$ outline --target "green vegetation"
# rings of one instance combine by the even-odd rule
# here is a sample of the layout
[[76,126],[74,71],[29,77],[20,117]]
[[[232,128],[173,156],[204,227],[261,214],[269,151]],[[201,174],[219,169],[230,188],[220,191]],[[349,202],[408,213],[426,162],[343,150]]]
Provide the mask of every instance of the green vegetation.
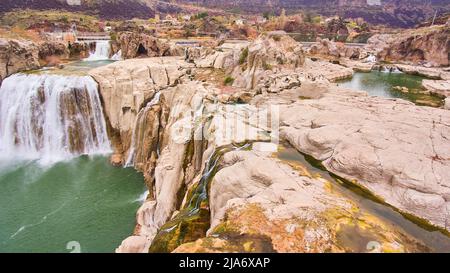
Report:
[[244,49],[241,53],[239,60],[239,64],[241,64],[241,65],[245,63],[247,59],[249,52],[249,51],[248,47]]
[[196,19],[204,19],[208,17],[210,15],[206,12],[203,12],[199,13],[192,18]]
[[267,63],[268,62],[263,62],[263,69],[266,70],[272,70],[272,65]]
[[78,29],[84,31],[98,31],[98,24],[99,20],[97,17],[77,12],[77,13],[58,10],[49,10],[43,11],[27,9],[23,10],[17,10],[5,13],[0,19],[0,25],[24,29],[37,29],[48,26],[57,25],[61,28],[70,28],[72,24],[76,24]]

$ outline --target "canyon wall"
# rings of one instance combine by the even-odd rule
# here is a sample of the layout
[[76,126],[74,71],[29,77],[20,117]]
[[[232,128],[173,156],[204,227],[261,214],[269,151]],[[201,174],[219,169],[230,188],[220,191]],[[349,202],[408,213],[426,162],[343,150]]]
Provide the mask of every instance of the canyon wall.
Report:
[[[446,25],[427,28],[422,28],[408,32],[392,36],[392,38],[385,36],[381,40],[385,40],[385,44],[381,47],[382,49],[378,54],[378,58],[390,62],[410,62],[416,64],[426,64],[433,66],[446,66],[450,65],[450,28]],[[379,36],[369,39],[369,44],[382,37]]]
[[[450,117],[448,110],[416,106],[406,101],[371,97],[364,93],[339,89],[329,82],[353,71],[329,62],[305,60],[302,52],[278,43],[284,39],[263,37],[250,45],[226,50],[200,52],[193,64],[177,57],[148,58],[123,61],[93,70],[90,74],[98,81],[116,152],[120,158],[117,163],[132,166],[144,173],[149,193],[146,200],[137,213],[137,224],[134,233],[118,247],[117,252],[161,252],[274,251],[283,252],[366,251],[365,246],[355,245],[341,238],[355,233],[380,242],[380,251],[430,251],[429,247],[399,226],[392,225],[358,204],[356,200],[341,192],[333,180],[313,174],[299,162],[287,162],[278,155],[285,147],[267,143],[276,131],[266,122],[255,122],[260,110],[272,105],[279,106],[280,139],[302,152],[311,155],[328,170],[342,179],[373,194],[373,198],[393,206],[401,212],[421,218],[427,224],[448,230],[449,178],[448,146],[445,137]],[[204,69],[214,71],[216,66],[228,72],[241,71],[239,81],[225,89],[218,83],[194,80]],[[264,71],[263,80],[246,71]],[[265,69],[262,61],[268,61],[273,67]],[[236,94],[246,93],[245,103]],[[354,226],[355,222],[364,223],[363,228]]]

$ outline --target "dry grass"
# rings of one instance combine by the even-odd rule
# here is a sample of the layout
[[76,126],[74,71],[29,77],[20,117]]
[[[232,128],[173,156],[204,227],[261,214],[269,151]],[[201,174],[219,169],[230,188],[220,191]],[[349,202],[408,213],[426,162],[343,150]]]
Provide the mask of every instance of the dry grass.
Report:
[[1,28],[0,29],[0,38],[15,39],[19,39],[31,40],[37,42],[42,40],[42,39],[38,32],[34,30],[26,30],[19,27],[14,27],[9,29]]

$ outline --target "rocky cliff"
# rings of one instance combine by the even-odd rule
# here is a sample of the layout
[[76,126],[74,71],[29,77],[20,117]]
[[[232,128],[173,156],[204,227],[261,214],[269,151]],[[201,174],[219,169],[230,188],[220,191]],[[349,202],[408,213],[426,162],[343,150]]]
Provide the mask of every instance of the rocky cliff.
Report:
[[13,74],[21,71],[35,69],[40,67],[39,60],[39,49],[37,45],[32,42],[19,40],[0,39],[0,85],[3,79]]
[[404,33],[390,36],[389,35],[375,36],[368,40],[369,44],[376,40],[384,41],[384,45],[378,42],[377,48],[383,48],[378,54],[379,59],[391,62],[410,62],[416,64],[423,64],[427,63],[432,66],[446,66],[450,65],[450,28],[446,25],[433,27],[421,28]]
[[[119,62],[93,70],[91,74],[98,82],[118,159],[116,163],[133,166],[144,173],[149,192],[146,200],[137,213],[137,225],[133,234],[118,247],[117,252],[216,252],[225,251],[258,252],[276,251],[281,252],[368,251],[366,243],[355,243],[350,237],[379,242],[377,251],[412,252],[433,250],[426,238],[413,236],[406,226],[396,224],[360,204],[361,196],[355,197],[342,189],[341,182],[366,192],[380,204],[388,204],[404,214],[419,217],[421,224],[434,229],[448,229],[449,184],[448,133],[450,114],[447,110],[421,107],[402,100],[368,97],[366,93],[339,89],[329,82],[354,72],[341,66],[327,62],[310,60],[283,38],[263,37],[251,44],[201,52],[188,52],[187,60],[175,57],[148,58]],[[194,80],[206,70],[232,72],[240,68],[241,76],[236,85],[223,88],[219,82]],[[299,157],[298,151],[313,156],[306,161],[325,168],[334,175],[320,174]],[[244,71],[260,71],[264,60],[272,66],[256,84],[254,75]],[[267,112],[271,119],[261,119],[261,111],[276,105],[280,110]],[[269,143],[272,137],[277,137],[275,123],[280,126],[280,145]],[[285,149],[289,150],[289,156],[283,156]]]
[[122,51],[122,57],[126,59],[142,57],[150,57],[173,56],[184,56],[184,49],[172,44],[165,40],[159,39],[152,36],[144,33],[128,32],[121,32],[118,36],[116,43],[117,47]]

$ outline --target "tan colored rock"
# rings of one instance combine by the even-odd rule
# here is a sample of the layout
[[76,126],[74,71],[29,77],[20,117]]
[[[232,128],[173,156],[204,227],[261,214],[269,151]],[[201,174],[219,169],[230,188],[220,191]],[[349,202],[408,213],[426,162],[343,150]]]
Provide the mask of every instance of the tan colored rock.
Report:
[[[216,175],[211,183],[210,200],[212,222],[208,237],[181,246],[173,252],[315,252],[365,252],[370,251],[365,244],[361,247],[340,239],[349,231],[355,238],[361,234],[370,234],[370,238],[365,238],[368,242],[372,240],[380,243],[379,251],[409,252],[425,249],[402,230],[390,225],[356,205],[353,201],[339,193],[329,181],[318,177],[314,178],[276,159],[269,154],[247,151],[237,151],[224,154],[222,163],[223,167]],[[354,228],[357,222],[365,223],[360,227]]]
[[446,98],[445,101],[444,108],[448,110],[450,110],[450,98]]
[[381,60],[393,62],[404,62],[408,61],[416,64],[427,63],[432,66],[446,66],[450,65],[448,56],[450,48],[450,29],[449,29],[443,25],[410,30],[404,33],[393,35],[393,37],[383,50],[379,52],[378,57]]
[[418,75],[437,80],[450,80],[450,72],[442,68],[431,68],[420,66],[411,65],[397,64],[396,67],[403,72],[407,74]]
[[0,85],[3,79],[13,74],[21,71],[30,70],[36,69],[40,67],[39,60],[39,49],[32,41],[18,40],[0,38]]
[[116,253],[143,253],[147,252],[145,248],[146,244],[148,244],[148,239],[144,236],[131,236],[124,240],[124,242],[116,249]]
[[154,37],[144,33],[130,32],[123,32],[118,34],[118,46],[122,52],[122,56],[124,59],[128,59],[140,57],[151,57],[174,56],[181,56],[185,53],[183,49],[173,45],[167,41]]
[[438,95],[441,96],[446,97],[450,96],[450,80],[422,80],[422,86],[432,94]]
[[356,60],[361,59],[367,56],[367,53],[362,52],[363,50],[357,47],[346,46],[344,43],[337,43],[328,39],[319,39],[317,43],[312,45],[307,52],[311,55],[316,55],[324,57],[341,58],[346,58]]
[[353,69],[349,68],[339,65],[324,61],[313,61],[309,59],[306,59],[304,66],[301,70],[309,74],[315,78],[324,78],[332,82],[339,80],[350,78],[352,77],[354,73]]
[[123,164],[123,158],[122,154],[116,154],[118,153],[114,154],[113,154],[110,159],[110,163],[114,166],[122,166]]
[[388,203],[401,210],[427,220],[437,226],[449,229],[450,185],[450,150],[446,136],[450,134],[450,114],[445,110],[426,107],[419,107],[406,101],[369,97],[364,93],[341,90],[325,94],[320,100],[304,100],[281,108],[281,135],[299,150],[312,156],[320,161],[329,171],[365,187]]
[[131,136],[135,123],[137,115],[141,109],[145,106],[158,91],[180,82],[182,77],[185,76],[187,71],[191,65],[187,63],[180,57],[167,57],[165,58],[152,58],[127,60],[118,62],[91,70],[89,74],[98,82],[104,105],[104,110],[112,128],[119,138],[123,147],[117,149],[121,152],[127,151],[131,144]]
[[247,47],[241,51],[239,60],[241,65],[235,67],[232,74],[235,79],[233,86],[240,87],[246,89],[253,89],[257,86],[259,81],[264,80],[265,76],[273,73],[274,70],[280,71],[281,70],[288,69],[292,70],[302,66],[304,62],[304,54],[300,44],[287,35],[280,36],[261,36]]

